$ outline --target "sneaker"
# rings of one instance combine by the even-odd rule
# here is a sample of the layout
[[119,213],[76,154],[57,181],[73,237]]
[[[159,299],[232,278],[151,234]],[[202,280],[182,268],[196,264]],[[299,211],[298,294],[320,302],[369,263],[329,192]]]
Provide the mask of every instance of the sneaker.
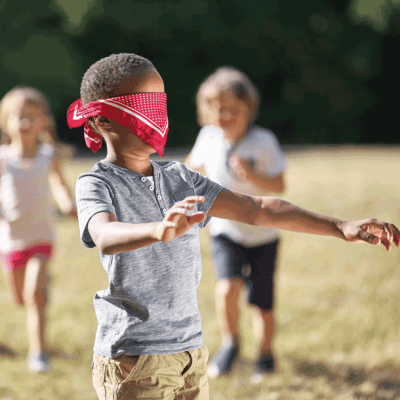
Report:
[[269,354],[265,355],[260,355],[260,356],[255,365],[255,371],[251,379],[252,383],[257,383],[261,381],[266,374],[273,372],[275,367],[274,358],[272,354]]
[[50,365],[48,360],[44,353],[39,353],[41,354],[33,354],[29,355],[28,360],[28,365],[31,370],[35,372],[45,372],[50,370]]
[[231,368],[239,353],[239,345],[234,345],[232,341],[228,342],[224,343],[220,349],[213,358],[210,362],[208,369],[208,375],[212,378],[216,377],[222,374],[229,372]]

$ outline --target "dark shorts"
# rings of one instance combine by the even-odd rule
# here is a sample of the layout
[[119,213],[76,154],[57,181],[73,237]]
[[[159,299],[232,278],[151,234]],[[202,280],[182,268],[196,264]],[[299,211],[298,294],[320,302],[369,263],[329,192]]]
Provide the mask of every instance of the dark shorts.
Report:
[[217,280],[236,278],[241,278],[245,281],[248,292],[248,302],[266,310],[272,309],[274,304],[274,276],[279,240],[264,245],[253,247],[245,247],[231,240],[224,236],[211,237],[211,247],[214,266],[216,272]]

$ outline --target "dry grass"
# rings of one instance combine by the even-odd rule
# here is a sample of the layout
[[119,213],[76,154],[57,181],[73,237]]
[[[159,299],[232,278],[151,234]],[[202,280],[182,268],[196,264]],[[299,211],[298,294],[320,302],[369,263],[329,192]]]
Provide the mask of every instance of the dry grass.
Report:
[[[394,249],[388,254],[383,246],[353,245],[335,239],[284,232],[276,281],[277,313],[278,324],[275,345],[279,370],[257,385],[248,383],[257,350],[252,334],[250,314],[246,304],[242,303],[242,321],[243,348],[240,360],[230,376],[210,381],[211,399],[272,399],[400,399],[400,250]],[[98,251],[85,249],[80,243],[76,221],[61,219],[58,224],[58,246],[52,269],[48,331],[52,354],[52,371],[45,375],[32,375],[27,371],[25,359],[27,351],[24,310],[14,305],[5,291],[4,282],[0,279],[0,396],[1,400],[82,399],[96,399],[92,388],[90,367],[96,322],[92,302],[94,292],[107,287],[107,277],[100,264]],[[290,167],[287,173],[288,187],[285,199],[309,209],[347,219],[360,219],[372,216],[393,222],[400,226],[400,187],[396,172],[400,170],[399,148],[337,148],[311,150],[287,154]],[[204,272],[198,293],[206,341],[212,355],[217,349],[220,341],[214,310],[214,275],[210,259],[207,232],[203,231],[202,238]],[[67,177],[72,187],[78,174],[88,169],[96,160],[72,160],[67,165]]]

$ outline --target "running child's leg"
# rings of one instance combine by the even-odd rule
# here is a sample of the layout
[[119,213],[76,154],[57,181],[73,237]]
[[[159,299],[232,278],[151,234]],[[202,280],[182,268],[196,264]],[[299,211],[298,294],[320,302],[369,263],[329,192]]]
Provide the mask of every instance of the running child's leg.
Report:
[[211,239],[213,262],[217,277],[215,296],[217,317],[222,335],[223,342],[221,347],[209,363],[208,373],[210,377],[215,377],[227,372],[230,370],[239,353],[239,306],[238,302],[244,283],[242,272],[243,265],[247,264],[242,246],[223,236],[218,236]]
[[19,267],[21,268],[11,269],[12,270],[7,269],[3,265],[3,271],[6,284],[10,289],[14,300],[18,305],[24,305],[24,300],[23,295],[25,275],[25,266]]
[[274,333],[275,322],[273,309],[267,310],[261,308],[253,305],[253,332],[255,337],[257,341],[260,345],[260,353],[265,355],[272,353],[272,344]]
[[275,323],[274,314],[274,280],[279,241],[276,241],[271,243],[248,249],[248,256],[251,260],[251,273],[247,282],[248,294],[248,301],[253,307],[253,325],[254,335],[260,346],[258,361],[256,361],[255,368],[256,375],[271,372],[275,369],[272,344],[273,343]]
[[237,278],[225,279],[217,281],[215,290],[216,310],[218,320],[223,340],[230,338],[235,342],[238,342],[239,334],[238,328],[239,318],[239,309],[238,302],[244,283],[243,279],[236,277]]
[[27,321],[28,335],[30,350],[30,354],[42,354],[45,350],[45,316],[46,296],[47,274],[47,259],[40,256],[33,256],[28,261],[26,266],[24,290],[24,300],[27,310]]

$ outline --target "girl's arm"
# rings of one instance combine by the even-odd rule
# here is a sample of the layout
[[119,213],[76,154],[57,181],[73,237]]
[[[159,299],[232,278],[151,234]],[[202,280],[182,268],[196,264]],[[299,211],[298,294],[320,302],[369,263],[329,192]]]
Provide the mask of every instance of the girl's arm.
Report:
[[66,182],[62,173],[62,159],[56,156],[53,161],[51,169],[49,175],[50,186],[55,200],[59,208],[63,213],[71,216],[76,217],[77,215],[75,204],[69,188]]
[[400,232],[395,225],[372,219],[357,221],[345,221],[306,210],[286,201],[272,197],[248,196],[225,189],[220,192],[207,214],[214,217],[234,220],[252,225],[272,227],[292,231],[313,234],[338,237],[350,242],[359,242],[363,241],[372,244],[383,244],[390,251],[392,241],[400,248]]

